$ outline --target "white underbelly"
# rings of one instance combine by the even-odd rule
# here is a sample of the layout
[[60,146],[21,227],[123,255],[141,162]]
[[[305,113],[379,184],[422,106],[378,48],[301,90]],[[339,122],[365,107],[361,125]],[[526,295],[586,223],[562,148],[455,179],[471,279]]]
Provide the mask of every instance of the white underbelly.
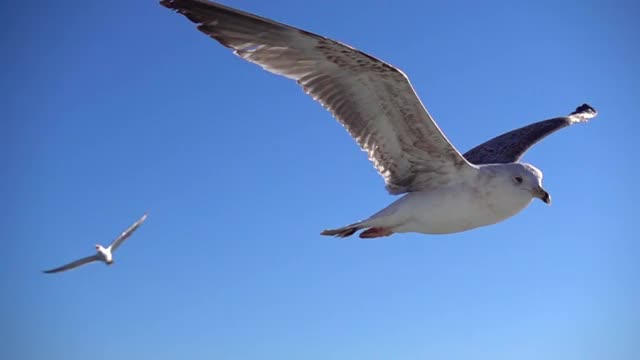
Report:
[[479,194],[466,187],[447,188],[436,191],[409,193],[389,207],[398,225],[394,227],[393,232],[415,232],[429,234],[443,234],[454,233],[497,223],[516,214],[526,207],[531,201],[531,196],[524,192],[518,191],[511,194]]

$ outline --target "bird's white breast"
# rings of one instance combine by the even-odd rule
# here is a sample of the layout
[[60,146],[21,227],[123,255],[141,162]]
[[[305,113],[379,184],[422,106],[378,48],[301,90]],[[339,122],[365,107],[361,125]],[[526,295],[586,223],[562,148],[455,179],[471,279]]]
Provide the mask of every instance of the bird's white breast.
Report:
[[532,200],[531,194],[515,186],[506,186],[500,187],[490,184],[480,187],[465,183],[438,189],[437,191],[419,192],[409,193],[388,208],[394,211],[394,216],[402,224],[393,230],[397,232],[416,232],[430,234],[443,234],[454,233],[497,223],[516,214],[526,207]]

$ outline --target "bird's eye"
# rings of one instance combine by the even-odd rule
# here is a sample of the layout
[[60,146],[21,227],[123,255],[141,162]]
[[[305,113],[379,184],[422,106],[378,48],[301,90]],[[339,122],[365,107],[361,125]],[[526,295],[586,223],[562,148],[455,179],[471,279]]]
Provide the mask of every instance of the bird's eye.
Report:
[[522,184],[523,180],[524,179],[520,176],[516,176],[515,175],[514,180],[517,184]]

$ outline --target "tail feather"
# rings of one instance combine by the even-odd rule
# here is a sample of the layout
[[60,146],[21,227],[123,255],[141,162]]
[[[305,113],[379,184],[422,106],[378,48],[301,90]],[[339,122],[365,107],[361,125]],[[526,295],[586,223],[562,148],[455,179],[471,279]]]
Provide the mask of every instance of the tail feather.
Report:
[[363,228],[364,227],[361,227],[360,223],[353,223],[355,224],[348,225],[340,228],[334,229],[329,229],[325,230],[320,233],[322,235],[329,236],[333,236],[341,238],[349,237],[359,230]]

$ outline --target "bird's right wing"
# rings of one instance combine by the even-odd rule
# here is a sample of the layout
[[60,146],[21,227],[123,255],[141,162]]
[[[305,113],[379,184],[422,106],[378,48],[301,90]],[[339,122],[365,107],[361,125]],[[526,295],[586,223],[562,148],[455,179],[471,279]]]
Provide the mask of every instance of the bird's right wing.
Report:
[[[418,97],[409,80],[403,72],[387,63],[347,45],[313,33],[209,1],[201,0],[161,0],[161,4],[185,16],[197,25],[199,30],[234,51],[236,55],[247,61],[258,65],[270,72],[296,81],[305,92],[333,114],[367,154],[383,178],[387,189],[392,194],[397,194],[436,187],[456,179],[461,173],[475,170],[474,166],[468,163],[443,134]],[[210,70],[218,70],[214,63]]]
[[496,163],[509,163],[518,161],[528,149],[547,136],[563,128],[579,122],[585,122],[597,115],[597,111],[592,107],[587,104],[583,104],[572,113],[567,116],[540,121],[508,132],[483,143],[470,150],[463,155],[468,161],[476,165]]
[[99,258],[96,254],[91,256],[85,257],[74,261],[65,265],[52,269],[44,271],[43,272],[48,274],[61,272],[73,269],[74,268],[99,260]]
[[145,221],[147,217],[147,213],[145,213],[142,217],[133,224],[118,236],[109,246],[112,252],[116,250],[128,237],[130,237],[137,228]]

